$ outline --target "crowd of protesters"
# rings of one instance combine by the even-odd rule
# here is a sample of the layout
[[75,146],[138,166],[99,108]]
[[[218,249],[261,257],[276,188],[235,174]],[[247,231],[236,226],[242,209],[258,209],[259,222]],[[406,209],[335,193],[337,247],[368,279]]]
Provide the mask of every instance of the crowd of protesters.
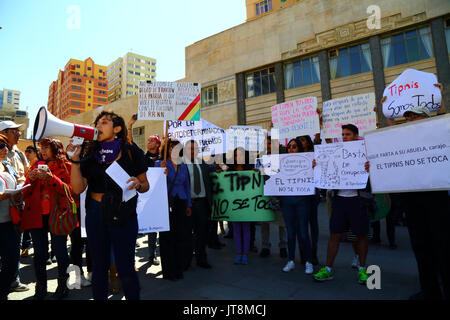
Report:
[[[98,132],[98,140],[86,143],[81,147],[70,144],[65,149],[60,141],[52,138],[41,139],[36,146],[27,147],[24,155],[17,147],[21,126],[7,120],[0,123],[0,255],[0,299],[7,299],[9,292],[29,290],[20,280],[20,256],[27,256],[32,247],[36,283],[34,299],[43,300],[48,296],[46,267],[55,256],[58,270],[58,285],[53,299],[64,299],[70,292],[66,284],[68,276],[66,270],[70,264],[80,267],[83,287],[91,286],[94,300],[107,300],[114,280],[119,282],[127,300],[140,300],[140,286],[135,267],[135,253],[138,234],[137,195],[127,202],[121,202],[122,190],[105,171],[114,160],[130,175],[129,188],[145,194],[149,189],[146,173],[148,167],[162,167],[167,178],[167,185],[170,231],[148,234],[149,261],[156,266],[161,263],[163,280],[180,281],[195,257],[197,267],[213,269],[207,255],[208,248],[221,249],[224,244],[218,240],[218,227],[225,234],[224,223],[211,220],[212,192],[209,174],[213,172],[250,170],[261,170],[250,161],[249,152],[241,148],[234,149],[231,161],[227,161],[226,155],[215,156],[214,164],[207,164],[200,158],[197,142],[190,141],[183,145],[178,141],[169,139],[163,141],[156,135],[148,136],[146,154],[132,140],[133,117],[127,124],[121,116],[109,111],[101,111],[93,123]],[[365,284],[368,278],[366,263],[371,222],[364,204],[374,200],[369,182],[364,190],[316,190],[316,195],[271,197],[271,207],[278,218],[273,222],[261,222],[262,259],[272,254],[268,231],[271,226],[278,228],[280,257],[288,260],[284,266],[280,265],[280,271],[289,272],[295,268],[296,243],[299,249],[299,260],[313,280],[319,282],[334,279],[333,265],[343,235],[349,226],[356,239],[353,244],[358,283]],[[404,213],[419,271],[421,292],[412,298],[450,299],[450,279],[446,269],[450,259],[448,227],[449,216],[447,191],[415,192],[385,195],[390,198],[391,208],[386,218],[390,248],[396,249],[395,234],[396,217]],[[255,223],[250,221],[228,223],[228,237],[235,239],[236,258],[229,263],[249,265],[249,251],[255,248]],[[319,263],[317,250],[319,237],[318,214],[319,201],[326,198],[331,200],[330,234],[324,266],[314,272]],[[285,147],[268,135],[266,149],[283,153],[313,152],[315,144],[323,143],[319,135],[292,138]],[[56,234],[50,227],[53,214],[67,206],[68,192],[76,205],[77,225],[69,234]],[[81,237],[80,224],[80,195],[86,191],[86,227],[87,239]],[[357,125],[342,125],[342,142],[360,139]],[[405,120],[412,121],[430,117],[428,109],[417,107],[405,113]],[[379,223],[375,225],[374,242],[380,241]],[[26,185],[22,192],[6,193],[5,189],[16,189]],[[83,251],[86,255],[87,276],[83,274]],[[180,164],[173,156],[188,159]],[[70,256],[67,249],[69,235],[71,245]],[[66,152],[74,153],[68,162]],[[366,161],[365,170],[370,171],[370,163]],[[159,237],[159,262],[156,250]]]

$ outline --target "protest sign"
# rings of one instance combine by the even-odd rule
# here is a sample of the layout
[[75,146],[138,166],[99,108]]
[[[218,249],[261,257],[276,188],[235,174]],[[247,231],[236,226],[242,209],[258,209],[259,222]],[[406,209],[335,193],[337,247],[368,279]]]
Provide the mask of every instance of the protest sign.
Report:
[[383,112],[386,117],[391,119],[403,116],[403,113],[415,107],[424,107],[429,108],[430,112],[439,110],[441,106],[441,90],[433,85],[439,82],[434,74],[411,69],[407,69],[388,86],[384,89],[383,96],[387,97],[386,101],[383,104]]
[[373,193],[407,192],[414,191],[450,190],[450,115],[445,115],[389,127],[366,133],[365,138],[368,158],[370,162],[370,179]]
[[316,166],[314,169],[314,178],[317,188],[326,189],[364,189],[367,184],[368,174],[364,167],[367,160],[365,148],[363,140],[353,141],[329,144],[314,145],[314,157],[316,161]]
[[198,83],[180,82],[151,82],[139,81],[138,104],[138,120],[185,120],[200,121],[200,97],[201,87]]
[[[314,152],[305,152],[299,153],[273,155],[263,155],[262,166],[265,174],[267,174],[264,184],[264,196],[281,196],[304,195],[311,195],[315,194],[314,172],[312,166],[314,156]],[[275,174],[271,174],[275,171]]]
[[138,198],[136,210],[138,218],[138,232],[142,234],[154,232],[170,231],[169,218],[169,214],[167,192],[167,186],[166,177],[164,173],[165,168],[149,168],[146,174],[150,187],[147,192],[138,194]]
[[231,126],[226,132],[226,142],[227,150],[233,150],[239,147],[241,147],[248,151],[259,151],[265,150],[265,132],[262,127],[256,126]]
[[306,98],[299,99],[275,105],[271,108],[272,114],[272,122],[274,127],[279,129],[280,140],[285,140],[299,136],[315,134],[320,132],[320,128],[319,117],[317,111],[317,97],[308,97]]
[[263,196],[263,177],[260,172],[252,171],[228,171],[230,172],[211,173],[212,189],[213,196],[212,215],[212,220],[229,221],[272,221],[276,219],[274,212],[270,208],[270,198]]
[[362,135],[367,131],[376,129],[376,114],[373,110],[375,106],[375,97],[374,93],[367,93],[363,94],[334,99],[323,102],[323,113],[322,117],[323,121],[323,138],[342,138],[342,125],[348,124],[352,124],[358,127],[360,136]]
[[173,121],[171,120],[167,121],[168,131],[168,137],[179,140],[183,145],[188,141],[192,140],[196,141],[199,147],[199,155],[206,156],[213,154],[217,154],[226,153],[225,144],[226,135],[225,130],[203,119],[200,121]]

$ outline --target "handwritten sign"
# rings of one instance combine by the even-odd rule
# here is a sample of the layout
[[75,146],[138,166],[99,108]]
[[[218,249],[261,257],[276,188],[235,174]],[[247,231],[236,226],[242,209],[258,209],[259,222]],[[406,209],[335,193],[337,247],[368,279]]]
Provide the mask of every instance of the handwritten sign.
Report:
[[147,192],[138,194],[138,198],[136,210],[138,218],[138,232],[142,234],[154,232],[170,231],[169,219],[169,215],[166,177],[164,173],[164,168],[149,168],[146,174],[150,187],[150,188]]
[[200,97],[201,87],[199,84],[186,82],[151,82],[139,81],[138,106],[138,119],[143,120],[185,120],[200,121]]
[[362,135],[367,131],[376,129],[376,114],[373,110],[375,105],[375,97],[374,93],[368,93],[329,100],[323,103],[323,138],[338,138],[342,137],[342,125],[350,123],[358,127],[360,135]]
[[326,189],[365,189],[369,175],[364,166],[367,160],[364,142],[363,140],[353,141],[329,144],[315,145],[314,150],[314,157],[316,161],[316,166],[314,169],[314,178],[317,188]]
[[304,152],[302,153],[298,153],[274,155],[264,155],[262,158],[262,166],[265,174],[267,174],[268,179],[265,179],[264,186],[264,195],[269,196],[281,196],[304,195],[311,195],[315,194],[314,172],[312,166],[314,156],[314,152]]
[[275,128],[278,128],[280,133],[280,139],[284,140],[297,137],[297,136],[310,135],[315,134],[320,132],[320,128],[319,117],[317,111],[317,97],[308,97],[306,98],[299,99],[275,105],[271,108],[272,114],[272,122]]
[[210,174],[212,182],[213,201],[212,210],[212,219],[222,221],[272,221],[276,219],[274,212],[270,208],[270,198],[263,196],[263,177],[260,172],[252,171],[229,171],[231,172],[212,173]]
[[225,130],[203,119],[200,121],[173,121],[171,120],[167,121],[168,131],[168,137],[180,141],[183,145],[188,141],[192,140],[196,141],[199,147],[199,154],[206,156],[213,154],[221,154],[226,152],[225,148],[226,144],[225,145],[226,134]]
[[365,138],[368,158],[370,162],[370,179],[373,193],[381,193],[438,190],[450,190],[450,114],[427,119],[384,128],[366,134]]
[[424,107],[429,108],[430,112],[439,110],[441,106],[441,90],[433,85],[439,82],[434,74],[411,69],[407,69],[388,86],[384,89],[383,96],[387,97],[386,101],[383,104],[383,112],[386,117],[391,119],[403,116],[403,113],[415,107]]
[[231,126],[226,133],[226,140],[227,150],[233,150],[239,147],[241,147],[248,151],[260,151],[265,150],[265,132],[261,127],[257,126]]

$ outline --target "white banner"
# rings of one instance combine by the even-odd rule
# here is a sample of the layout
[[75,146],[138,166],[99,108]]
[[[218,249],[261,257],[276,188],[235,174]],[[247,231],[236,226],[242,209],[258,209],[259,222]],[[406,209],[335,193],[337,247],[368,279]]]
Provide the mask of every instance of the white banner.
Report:
[[168,137],[177,139],[184,145],[187,141],[194,140],[196,141],[199,147],[199,154],[204,156],[226,153],[225,144],[226,134],[225,130],[203,119],[200,121],[167,121],[168,131]]
[[145,193],[139,193],[136,211],[138,216],[139,233],[143,234],[147,233],[168,231],[170,230],[169,219],[169,215],[166,177],[164,173],[164,168],[148,168],[147,177],[150,187],[149,191]]
[[364,135],[365,131],[376,130],[376,114],[373,110],[375,106],[375,96],[373,92],[329,100],[323,103],[323,133],[322,138],[342,138],[342,125],[347,124],[352,124],[358,127],[360,135]]
[[386,101],[383,104],[383,112],[386,117],[391,119],[403,116],[403,113],[417,106],[429,108],[430,112],[439,110],[441,105],[441,90],[433,85],[439,82],[434,74],[411,69],[407,69],[388,86],[384,89],[383,96],[387,97]]
[[366,187],[369,174],[364,167],[367,160],[365,148],[364,139],[355,141],[327,144],[315,145],[314,150],[316,165],[314,169],[314,178],[317,188],[326,189],[363,189]]
[[365,137],[368,158],[370,162],[370,179],[373,193],[403,192],[435,190],[450,190],[450,114],[423,120],[403,124],[376,130],[372,132],[368,132]]
[[139,81],[138,104],[138,120],[200,120],[200,98],[201,88],[200,84],[185,82],[153,82]]
[[275,128],[279,128],[280,140],[290,139],[299,136],[308,135],[312,135],[320,132],[320,128],[319,117],[317,111],[317,97],[305,97],[307,98],[297,99],[293,101],[286,102],[276,105],[271,108],[272,114],[272,122]]
[[314,172],[312,166],[314,156],[314,152],[304,152],[302,153],[298,153],[274,155],[264,155],[262,158],[262,169],[265,175],[264,180],[264,196],[282,196],[305,195],[315,195]]
[[265,130],[258,126],[231,126],[226,132],[226,140],[227,150],[233,150],[239,147],[241,147],[248,151],[256,151],[260,152],[265,150],[266,142],[266,136]]

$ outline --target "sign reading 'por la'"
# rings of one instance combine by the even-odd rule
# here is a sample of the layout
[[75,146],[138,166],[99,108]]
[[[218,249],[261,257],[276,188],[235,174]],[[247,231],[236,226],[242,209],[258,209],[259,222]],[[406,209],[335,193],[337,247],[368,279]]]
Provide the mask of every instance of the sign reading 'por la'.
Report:
[[384,89],[383,96],[387,97],[386,101],[383,104],[383,112],[386,117],[391,119],[403,116],[405,112],[415,107],[424,107],[429,108],[430,112],[439,110],[441,105],[441,90],[433,85],[439,82],[434,74],[411,69],[407,69],[398,77],[388,86]]

